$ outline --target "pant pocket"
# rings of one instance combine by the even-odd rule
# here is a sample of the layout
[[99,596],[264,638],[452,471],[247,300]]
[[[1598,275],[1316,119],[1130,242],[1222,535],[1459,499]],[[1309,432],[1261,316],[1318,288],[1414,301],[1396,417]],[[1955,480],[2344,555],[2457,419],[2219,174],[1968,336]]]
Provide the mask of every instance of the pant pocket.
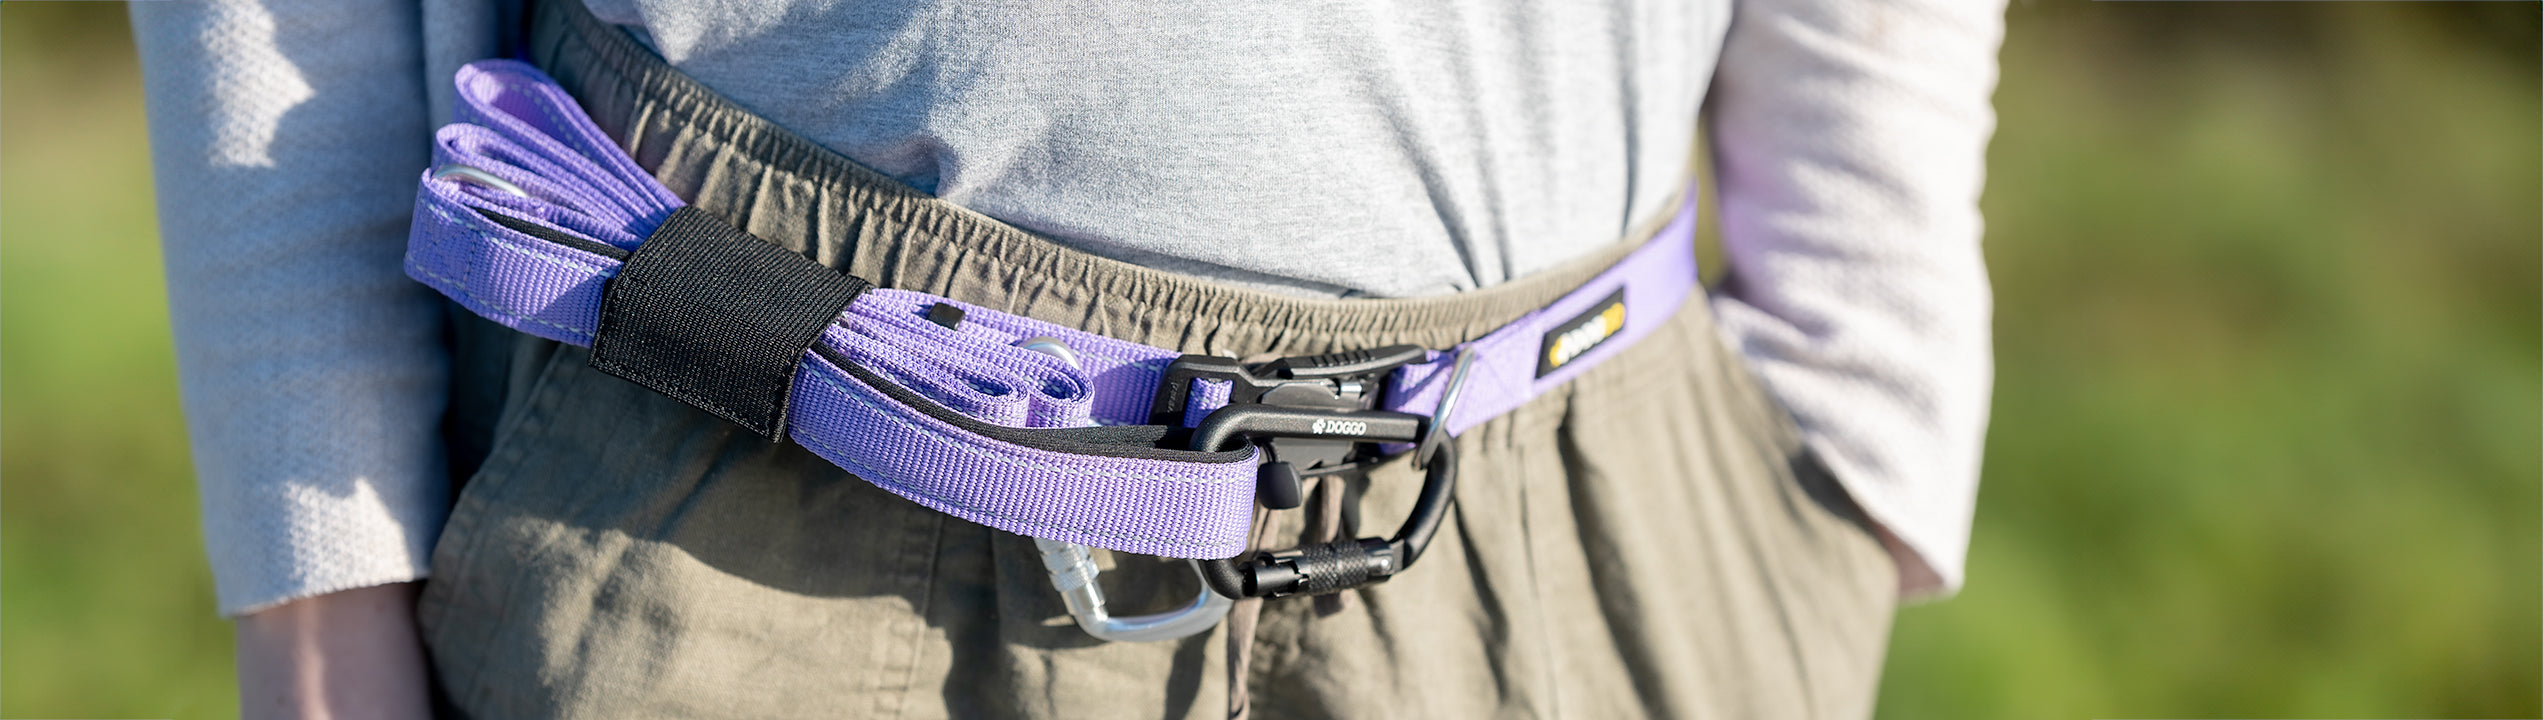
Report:
[[936,514],[846,474],[793,444],[775,444],[701,411],[586,367],[586,351],[563,347],[462,496],[437,554],[422,621],[444,696],[456,715],[491,717],[886,715],[903,696],[923,634],[941,522]]
[[1600,562],[1592,575],[1619,654],[1645,660],[1633,668],[1648,706],[1672,709],[1661,715],[1850,718],[1869,713],[1894,605],[1895,570],[1848,500],[1815,468],[1789,419],[1714,331],[1707,303],[1696,297],[1661,331],[1578,383],[1566,433],[1574,509],[1583,542]]

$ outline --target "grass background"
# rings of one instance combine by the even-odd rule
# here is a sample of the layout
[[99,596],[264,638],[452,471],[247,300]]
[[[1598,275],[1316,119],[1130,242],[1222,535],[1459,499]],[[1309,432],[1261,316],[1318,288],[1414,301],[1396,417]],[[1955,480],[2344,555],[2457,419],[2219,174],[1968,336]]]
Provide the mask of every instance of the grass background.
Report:
[[[2543,714],[2543,70],[2543,7],[2533,3],[2096,3],[2059,0],[2012,7],[1985,210],[1998,298],[1999,381],[1968,589],[1954,600],[1902,611],[1887,668],[1883,718],[2283,717],[2534,717]],[[120,6],[101,3],[0,3],[0,717],[231,717],[230,628],[213,616],[169,348],[138,80]]]

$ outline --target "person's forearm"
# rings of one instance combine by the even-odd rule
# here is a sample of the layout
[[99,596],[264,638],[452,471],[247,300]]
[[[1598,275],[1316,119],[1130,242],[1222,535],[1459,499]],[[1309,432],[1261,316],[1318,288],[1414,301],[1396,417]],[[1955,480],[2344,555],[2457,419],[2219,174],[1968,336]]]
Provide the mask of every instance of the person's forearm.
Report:
[[1914,595],[1947,591],[1958,584],[1966,555],[1992,380],[1989,289],[1980,246],[1979,206],[2003,8],[1997,0],[1740,0],[1708,101],[1727,280],[1714,301],[1721,328],[1807,435],[1819,458],[1886,533],[1901,567],[1902,590]]
[[236,658],[242,718],[430,718],[427,664],[413,616],[418,583],[401,583],[336,592],[292,601],[239,617],[236,626]]
[[167,294],[206,542],[220,612],[230,616],[327,591],[421,579],[449,506],[450,480],[438,431],[448,379],[441,299],[403,274],[403,259],[419,173],[429,164],[432,132],[424,101],[418,9],[404,0],[197,0],[134,3],[131,10],[145,82]]

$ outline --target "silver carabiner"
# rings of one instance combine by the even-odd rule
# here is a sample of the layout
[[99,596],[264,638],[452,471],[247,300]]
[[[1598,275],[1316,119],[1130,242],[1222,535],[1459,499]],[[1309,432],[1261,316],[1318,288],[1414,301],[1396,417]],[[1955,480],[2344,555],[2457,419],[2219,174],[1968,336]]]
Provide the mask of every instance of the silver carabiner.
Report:
[[[1151,642],[1177,639],[1204,632],[1218,624],[1233,604],[1231,599],[1213,591],[1203,582],[1194,601],[1180,609],[1153,615],[1115,617],[1109,614],[1106,599],[1098,581],[1101,572],[1092,559],[1092,549],[1084,545],[1040,538],[1034,538],[1052,582],[1075,621],[1087,634],[1102,640],[1118,642]],[[1082,367],[1078,355],[1062,341],[1045,336],[1018,341],[1015,346],[1056,357],[1073,367]],[[1202,572],[1197,561],[1187,560],[1197,578]]]
[[[1193,601],[1181,609],[1153,615],[1118,617],[1110,616],[1103,591],[1097,581],[1100,573],[1087,546],[1067,542],[1035,538],[1055,590],[1059,592],[1072,616],[1085,632],[1099,639],[1118,642],[1151,642],[1177,639],[1207,631],[1219,623],[1232,605],[1232,600],[1210,590],[1204,582]],[[1186,560],[1197,578],[1200,572],[1197,562]]]

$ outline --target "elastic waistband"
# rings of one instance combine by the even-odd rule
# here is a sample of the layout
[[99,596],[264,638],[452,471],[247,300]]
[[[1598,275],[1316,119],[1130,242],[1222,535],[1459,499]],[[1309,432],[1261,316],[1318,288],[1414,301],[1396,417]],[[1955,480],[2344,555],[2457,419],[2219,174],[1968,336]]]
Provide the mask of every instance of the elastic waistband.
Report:
[[[1400,343],[1447,347],[1482,336],[1558,299],[1624,258],[1676,216],[1671,212],[1639,222],[1635,233],[1605,250],[1501,285],[1456,295],[1403,299],[1321,299],[1286,296],[1205,281],[1075,251],[908,187],[759,117],[682,74],[620,29],[597,20],[577,1],[536,2],[526,47],[528,57],[575,96],[601,128],[678,195],[754,234],[884,287],[930,292],[992,308],[1014,308],[1030,297],[1048,320],[1183,352],[1228,354],[1303,353]],[[1055,296],[1077,316],[1048,317]]]

